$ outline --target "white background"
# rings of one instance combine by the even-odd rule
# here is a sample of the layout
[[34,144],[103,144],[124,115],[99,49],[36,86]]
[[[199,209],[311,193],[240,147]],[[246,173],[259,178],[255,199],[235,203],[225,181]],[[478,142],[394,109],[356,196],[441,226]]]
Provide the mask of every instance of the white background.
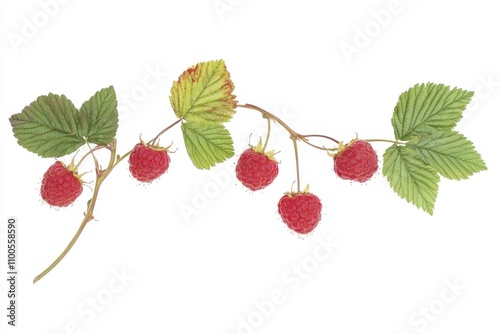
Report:
[[[18,326],[8,333],[276,333],[500,333],[499,215],[498,210],[499,169],[497,137],[500,84],[498,33],[500,26],[497,9],[492,1],[312,1],[208,0],[164,2],[150,0],[132,1],[1,1],[1,159],[2,267],[6,268],[5,227],[9,215],[18,218]],[[117,167],[103,185],[95,212],[95,221],[90,222],[74,248],[53,272],[33,286],[32,279],[60,253],[77,229],[92,191],[86,187],[83,196],[69,208],[58,211],[41,202],[39,195],[41,176],[54,159],[42,159],[18,146],[7,118],[44,93],[65,94],[78,106],[102,87],[115,86],[119,102],[120,124],[117,136],[120,153],[128,151],[140,137],[151,138],[175,119],[168,100],[170,85],[185,69],[197,62],[224,58],[236,87],[235,92],[240,103],[253,103],[276,113],[301,133],[323,133],[348,142],[356,131],[361,138],[393,138],[390,118],[400,93],[417,83],[434,82],[476,91],[476,97],[457,128],[473,141],[490,169],[462,182],[442,180],[433,217],[399,199],[380,172],[365,186],[339,180],[334,174],[331,157],[300,144],[302,179],[323,202],[323,220],[314,233],[304,239],[288,232],[275,210],[277,201],[295,180],[292,146],[286,132],[275,126],[270,145],[279,152],[280,174],[274,184],[256,194],[245,190],[232,174],[237,157],[210,171],[195,170],[186,153],[178,126],[161,138],[164,145],[174,141],[171,168],[162,178],[145,188],[129,176],[126,161]],[[246,147],[251,132],[253,141],[265,132],[265,123],[256,112],[240,109],[229,124],[238,153]],[[6,280],[1,278],[2,329],[6,323]],[[357,51],[347,56],[341,49],[349,44]],[[323,245],[333,242],[339,246],[328,253]],[[388,145],[379,142],[375,147],[381,155]],[[99,155],[105,165],[107,155]]]

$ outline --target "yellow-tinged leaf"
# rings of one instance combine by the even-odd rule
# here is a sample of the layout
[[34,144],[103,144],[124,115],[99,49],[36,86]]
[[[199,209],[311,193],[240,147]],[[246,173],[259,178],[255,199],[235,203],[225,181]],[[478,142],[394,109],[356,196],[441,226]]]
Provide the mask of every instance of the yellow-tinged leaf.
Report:
[[218,60],[214,61],[201,62],[189,68],[181,74],[178,80],[173,83],[171,90],[170,101],[173,109],[177,117],[192,122],[210,124],[219,124],[229,121],[235,112],[237,104],[236,98],[233,94],[234,86],[223,60]]

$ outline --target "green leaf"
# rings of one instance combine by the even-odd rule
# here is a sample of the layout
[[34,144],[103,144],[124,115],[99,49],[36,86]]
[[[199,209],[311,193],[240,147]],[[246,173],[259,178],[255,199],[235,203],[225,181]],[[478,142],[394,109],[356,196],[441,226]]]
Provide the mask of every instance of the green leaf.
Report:
[[118,115],[116,94],[114,88],[111,86],[95,93],[90,99],[83,103],[82,107],[80,109],[80,120],[82,129],[82,133],[88,142],[100,145],[105,145],[110,143],[116,135],[118,124]]
[[17,139],[19,144],[26,149],[43,157],[60,157],[74,152],[85,143],[85,140],[79,122],[78,111],[71,101],[63,95],[50,94],[39,97],[28,106],[25,107],[22,112],[12,115],[9,120],[13,128],[14,135]]
[[419,154],[410,147],[400,146],[394,144],[385,151],[383,158],[383,174],[388,180],[392,189],[402,198],[427,212],[432,215],[438,191],[439,174],[432,167],[424,163]]
[[486,170],[487,168],[479,153],[475,149],[473,143],[461,134],[455,131],[440,131],[427,135],[413,137],[407,144],[415,149],[421,156],[426,163],[431,165],[444,177],[450,179],[459,180],[466,179],[475,173]]
[[463,112],[473,96],[473,92],[467,91],[457,88],[450,89],[450,87],[440,84],[429,83],[427,84],[418,84],[401,94],[391,119],[394,130],[396,139],[401,140],[408,140],[415,134],[422,134],[453,129],[461,118]]
[[237,103],[233,94],[234,86],[223,60],[202,62],[186,70],[173,85],[171,89],[170,102],[175,113],[178,118],[183,118],[187,121],[200,123],[213,124],[218,124],[230,120],[235,111]]
[[185,144],[188,154],[196,167],[200,169],[208,169],[216,164],[224,161],[234,155],[233,141],[228,130],[222,125],[190,122],[186,122],[181,125]]

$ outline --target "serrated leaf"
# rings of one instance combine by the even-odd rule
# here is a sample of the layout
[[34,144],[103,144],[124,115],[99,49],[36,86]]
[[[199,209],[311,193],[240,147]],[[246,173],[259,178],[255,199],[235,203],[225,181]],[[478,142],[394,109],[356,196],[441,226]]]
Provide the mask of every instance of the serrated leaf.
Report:
[[170,100],[173,110],[178,118],[183,118],[187,121],[200,123],[217,124],[230,120],[235,111],[237,103],[233,94],[234,86],[223,60],[202,62],[186,70],[172,86],[171,91]]
[[466,179],[475,173],[486,170],[487,168],[479,153],[475,149],[473,143],[461,134],[455,131],[441,131],[426,135],[413,137],[407,144],[415,149],[421,156],[426,163],[431,165],[444,177],[450,179],[459,180]]
[[196,167],[200,169],[208,169],[213,166],[230,158],[234,155],[233,141],[229,132],[223,125],[189,122],[184,122],[181,126],[185,144],[188,154]]
[[432,167],[424,163],[417,152],[410,147],[399,146],[394,144],[385,151],[383,158],[383,174],[388,180],[392,189],[402,198],[427,212],[432,215],[438,191],[439,174]]
[[100,145],[105,145],[110,143],[116,135],[118,124],[118,115],[116,94],[112,85],[95,93],[90,99],[83,103],[80,109],[80,121],[82,129],[82,133],[88,142]]
[[473,96],[473,92],[468,91],[457,88],[450,89],[450,87],[440,84],[429,83],[427,84],[418,84],[401,94],[392,117],[392,123],[396,139],[401,140],[408,140],[415,134],[422,134],[453,129],[461,118],[463,112]]
[[12,115],[9,120],[13,128],[14,135],[17,139],[19,144],[26,149],[43,157],[60,157],[74,152],[85,143],[81,128],[79,123],[78,112],[72,102],[63,95],[49,94],[37,98],[34,102],[24,108],[22,112]]

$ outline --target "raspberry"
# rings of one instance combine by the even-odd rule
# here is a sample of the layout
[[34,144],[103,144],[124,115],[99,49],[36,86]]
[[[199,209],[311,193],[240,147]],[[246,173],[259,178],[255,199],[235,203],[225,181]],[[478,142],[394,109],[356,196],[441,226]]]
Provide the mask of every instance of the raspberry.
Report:
[[311,232],[320,222],[322,205],[319,198],[315,195],[311,193],[293,193],[295,194],[286,193],[280,200],[278,204],[278,211],[283,220],[289,228],[300,234],[306,234]]
[[252,147],[245,150],[240,156],[236,166],[236,178],[246,187],[253,191],[260,190],[270,185],[277,176],[279,171],[278,164],[273,157],[274,152],[265,153],[260,151],[258,145],[256,149]]
[[69,169],[61,161],[57,161],[44,173],[40,190],[41,196],[49,205],[60,207],[66,207],[75,201],[83,191],[82,181],[73,169],[71,164]]
[[340,178],[353,181],[364,182],[370,179],[377,170],[378,168],[378,158],[376,153],[370,144],[365,141],[356,139],[344,148],[339,148],[339,152],[334,155],[334,171]]
[[158,178],[166,172],[170,163],[170,158],[167,152],[167,149],[156,146],[150,146],[142,142],[136,144],[129,156],[129,169],[133,177],[142,182],[150,182]]

